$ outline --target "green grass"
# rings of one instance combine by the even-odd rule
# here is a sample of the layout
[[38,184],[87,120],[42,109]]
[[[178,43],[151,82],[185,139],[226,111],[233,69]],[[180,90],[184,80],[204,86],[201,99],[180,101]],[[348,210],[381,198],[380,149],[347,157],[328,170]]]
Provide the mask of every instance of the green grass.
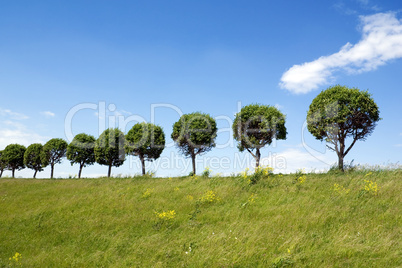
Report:
[[[12,179],[0,179],[0,268],[20,264],[24,267],[286,267],[402,267],[401,233],[402,227],[401,207],[402,173],[401,169],[388,171],[359,172],[326,174],[307,174],[304,183],[294,183],[295,175],[270,175],[251,187],[243,177],[218,178],[151,178],[147,177],[55,180]],[[379,188],[377,195],[364,190],[365,179],[376,182]],[[176,213],[173,219],[160,219],[155,212],[171,211]],[[211,189],[217,198],[212,197],[201,202],[201,198]],[[350,190],[339,193],[334,190],[335,183]],[[9,260],[17,252],[23,256],[19,261]],[[151,195],[143,197],[148,188]]]

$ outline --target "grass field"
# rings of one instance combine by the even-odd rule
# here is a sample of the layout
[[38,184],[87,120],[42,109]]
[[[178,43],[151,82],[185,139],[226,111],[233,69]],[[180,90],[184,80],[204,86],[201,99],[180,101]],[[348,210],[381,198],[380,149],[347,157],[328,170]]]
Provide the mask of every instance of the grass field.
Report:
[[249,185],[250,177],[243,176],[225,177],[214,177],[152,178],[148,177],[52,180],[17,179],[0,179],[0,267],[215,267],[402,267],[402,218],[401,213],[402,169],[386,171],[357,171],[348,173],[268,175],[253,185]]

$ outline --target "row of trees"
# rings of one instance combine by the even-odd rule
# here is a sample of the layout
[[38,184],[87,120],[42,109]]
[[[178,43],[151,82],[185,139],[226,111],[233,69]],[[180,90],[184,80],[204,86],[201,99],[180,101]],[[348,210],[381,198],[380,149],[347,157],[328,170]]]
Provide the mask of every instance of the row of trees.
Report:
[[[158,159],[165,145],[165,137],[161,127],[146,123],[136,124],[125,136],[119,129],[106,129],[97,140],[91,135],[83,133],[76,135],[70,145],[62,139],[55,138],[50,140],[44,145],[38,143],[32,144],[27,147],[17,144],[10,144],[2,151],[0,151],[0,178],[5,170],[12,170],[12,177],[15,177],[15,171],[20,170],[26,167],[34,170],[33,178],[36,178],[37,171],[43,171],[43,168],[50,165],[51,169],[50,177],[53,178],[55,164],[60,163],[65,156],[70,161],[71,165],[78,164],[79,168],[78,177],[81,177],[82,170],[85,166],[92,165],[96,162],[100,164],[109,166],[108,175],[111,176],[111,167],[114,166],[118,167],[124,163],[126,153],[139,156],[143,165],[143,173],[145,175],[144,160]],[[153,136],[145,135],[142,138],[141,133],[153,133]]]
[[34,174],[33,177],[36,178],[37,171],[42,171],[44,167],[51,165],[51,178],[53,178],[54,165],[61,162],[61,160],[65,155],[68,143],[61,139],[50,139],[44,146],[38,143],[32,144],[26,148],[25,146],[17,144],[10,144],[2,151],[0,151],[0,178],[4,170],[12,170],[12,177],[15,177],[15,171],[27,167],[34,170]]
[[[112,167],[119,167],[124,163],[126,155],[138,156],[142,165],[142,174],[146,174],[145,167],[145,161],[152,161],[159,158],[165,146],[165,135],[161,127],[150,123],[137,123],[130,129],[126,135],[118,128],[106,129],[96,140],[93,136],[83,133],[76,135],[70,144],[61,139],[51,139],[43,146],[38,143],[32,144],[27,148],[18,144],[10,144],[4,150],[0,152],[1,170],[10,169],[14,178],[15,171],[26,167],[34,169],[34,179],[38,171],[42,171],[44,167],[51,165],[51,179],[54,173],[54,165],[60,163],[64,156],[73,164],[79,164],[78,176],[80,179],[83,167],[96,163],[108,166],[108,177],[110,177]],[[256,158],[257,167],[261,158],[260,149],[273,141],[274,138],[281,139],[286,139],[285,116],[276,108],[271,106],[254,104],[245,107],[237,114],[233,124],[234,136],[239,142],[239,149],[248,151]],[[184,156],[192,158],[192,173],[196,175],[196,167],[195,162],[196,156],[208,152],[216,145],[217,129],[216,121],[208,114],[196,112],[189,114],[184,114],[173,126],[171,137],[175,142],[179,150]]]
[[[8,145],[0,154],[0,177],[5,169],[11,170],[14,178],[15,171],[26,167],[34,169],[34,179],[38,171],[42,171],[44,167],[51,165],[51,178],[53,178],[54,165],[61,162],[62,158],[66,156],[71,163],[80,165],[78,175],[80,179],[83,167],[97,163],[108,166],[108,178],[111,174],[111,168],[120,166],[124,163],[126,155],[138,156],[142,164],[142,174],[145,174],[145,161],[152,161],[158,159],[165,147],[165,135],[161,127],[150,123],[137,123],[125,134],[117,128],[107,129],[96,139],[92,136],[83,133],[76,135],[70,144],[61,139],[52,139],[43,146],[39,144],[33,144],[26,148],[22,145],[14,144]],[[376,122],[380,120],[378,107],[368,92],[337,85],[321,92],[311,103],[307,116],[308,131],[317,139],[328,142],[328,148],[335,151],[338,156],[338,168],[343,171],[343,159],[353,146],[357,140],[364,140],[374,129]],[[234,138],[238,143],[238,148],[241,152],[247,150],[255,159],[258,168],[261,156],[260,150],[265,146],[271,144],[274,139],[285,140],[287,133],[285,125],[285,116],[275,107],[267,105],[252,104],[244,107],[236,115],[232,126]],[[196,174],[195,157],[209,151],[215,146],[217,131],[216,121],[210,115],[197,112],[189,114],[184,114],[173,126],[171,137],[175,142],[180,152],[186,157],[192,157],[192,174]],[[346,148],[345,141],[348,136],[353,138],[351,144]]]

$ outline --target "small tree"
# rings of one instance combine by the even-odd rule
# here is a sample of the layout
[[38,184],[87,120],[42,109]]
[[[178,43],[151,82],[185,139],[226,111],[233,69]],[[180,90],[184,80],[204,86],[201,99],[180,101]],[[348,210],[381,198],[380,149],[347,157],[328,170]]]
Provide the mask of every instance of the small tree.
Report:
[[[307,126],[310,133],[317,139],[329,143],[328,148],[336,152],[338,156],[338,166],[339,170],[344,171],[344,158],[355,144],[357,140],[365,140],[373,131],[377,123],[380,119],[378,106],[371,97],[368,91],[361,91],[356,88],[349,88],[345,86],[336,85],[321,92],[311,103],[307,116]],[[348,147],[345,142],[347,137],[351,137],[352,141]]]
[[61,163],[63,157],[65,157],[68,144],[67,143],[67,142],[62,139],[56,138],[50,140],[43,146],[41,155],[41,159],[44,167],[50,164],[51,168],[51,174],[50,178],[53,178],[54,172],[54,165],[57,164]]
[[42,171],[43,170],[43,166],[41,158],[41,154],[43,146],[39,143],[35,143],[28,146],[27,149],[24,154],[24,162],[25,166],[29,168],[34,170],[34,173],[33,178],[36,178],[36,175],[38,171]]
[[96,139],[93,136],[82,133],[76,135],[70,144],[68,145],[66,154],[67,158],[71,163],[71,165],[75,164],[79,164],[78,178],[81,178],[81,175],[83,167],[94,164],[95,160],[94,148]]
[[216,146],[215,141],[217,134],[217,130],[216,121],[210,115],[197,112],[196,113],[186,114],[182,115],[179,121],[175,122],[173,126],[173,133],[170,135],[175,142],[181,152],[185,157],[191,157],[192,161],[193,172],[194,176],[196,173],[196,169],[195,160],[196,156],[209,151]]
[[3,151],[2,155],[2,159],[6,165],[6,169],[11,170],[12,172],[12,176],[14,179],[15,175],[15,170],[20,170],[24,168],[25,168],[24,161],[24,154],[26,150],[26,147],[22,145],[16,144],[9,144]]
[[5,161],[3,161],[2,155],[3,151],[0,151],[0,179],[2,176],[3,172],[6,168],[6,164]]
[[126,153],[132,155],[139,157],[142,165],[142,174],[145,175],[145,160],[151,161],[155,160],[159,158],[165,146],[165,135],[162,128],[153,124],[149,123],[137,123],[130,129],[126,136]]
[[275,107],[267,105],[252,104],[242,108],[240,112],[236,114],[235,119],[232,126],[234,139],[238,142],[238,148],[242,153],[245,149],[253,156],[256,161],[256,167],[259,167],[261,155],[260,149],[267,145],[270,145],[274,139],[279,140],[285,140],[286,138],[285,116]]
[[106,129],[100,136],[96,141],[95,146],[95,158],[96,162],[102,165],[108,165],[108,177],[112,176],[111,175],[111,170],[112,166],[119,167],[124,163],[125,159],[125,147],[124,149],[125,141],[124,133],[117,128],[112,129]]

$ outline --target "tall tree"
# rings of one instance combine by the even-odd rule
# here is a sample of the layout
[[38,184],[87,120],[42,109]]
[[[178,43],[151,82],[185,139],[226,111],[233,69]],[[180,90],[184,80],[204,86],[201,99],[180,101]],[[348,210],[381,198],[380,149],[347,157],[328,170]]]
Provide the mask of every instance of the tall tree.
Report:
[[106,129],[99,137],[96,141],[95,146],[95,158],[96,162],[102,165],[108,165],[108,177],[112,176],[111,175],[111,170],[112,166],[119,167],[124,163],[125,159],[125,137],[122,131],[117,128],[112,129]]
[[43,170],[43,166],[41,158],[41,154],[43,146],[39,143],[35,143],[28,146],[24,154],[24,162],[25,166],[29,168],[34,170],[34,173],[33,178],[36,178],[36,175],[38,171],[42,171]]
[[139,156],[142,166],[142,174],[145,175],[145,160],[151,161],[155,160],[159,158],[165,146],[165,135],[162,128],[153,124],[149,123],[137,123],[130,129],[126,136],[126,153],[130,155]]
[[3,151],[0,151],[0,179],[2,176],[3,172],[6,168],[6,164],[4,160],[3,162],[2,155]]
[[9,144],[3,151],[1,159],[4,161],[6,165],[6,169],[11,170],[12,172],[12,176],[14,179],[15,175],[15,170],[20,170],[24,168],[25,168],[24,161],[24,155],[26,148],[25,146],[17,144]]
[[196,156],[209,151],[216,146],[215,141],[217,134],[217,130],[216,121],[210,115],[197,112],[194,113],[182,115],[179,121],[175,122],[173,126],[173,132],[171,135],[172,139],[175,141],[177,146],[182,154],[186,157],[191,157],[192,161],[193,172],[194,176],[196,173],[196,169],[195,160]]
[[51,168],[51,176],[49,177],[53,178],[54,172],[54,165],[57,164],[61,163],[63,157],[67,156],[66,155],[67,146],[68,146],[67,142],[62,139],[58,138],[55,138],[50,140],[42,147],[41,159],[44,167],[50,164]]
[[76,135],[70,144],[68,145],[66,154],[67,158],[71,163],[71,165],[75,164],[79,164],[78,178],[81,178],[81,175],[83,167],[94,164],[95,160],[94,148],[96,139],[93,136],[82,133]]
[[[323,91],[315,97],[310,106],[307,115],[307,126],[309,131],[316,139],[328,142],[327,147],[337,153],[338,157],[338,166],[339,170],[344,171],[344,158],[355,144],[359,140],[365,140],[373,131],[377,122],[382,119],[379,116],[379,110],[377,105],[372,98],[368,91],[361,91],[356,88],[349,88],[345,86],[336,85]],[[348,146],[345,139],[349,137],[353,140]]]
[[241,108],[241,111],[236,114],[235,119],[232,126],[234,139],[238,142],[238,149],[242,152],[246,150],[253,156],[256,162],[256,167],[258,167],[260,163],[261,154],[260,150],[265,146],[271,144],[274,139],[279,140],[285,140],[286,138],[285,116],[275,107],[267,105],[253,104]]

